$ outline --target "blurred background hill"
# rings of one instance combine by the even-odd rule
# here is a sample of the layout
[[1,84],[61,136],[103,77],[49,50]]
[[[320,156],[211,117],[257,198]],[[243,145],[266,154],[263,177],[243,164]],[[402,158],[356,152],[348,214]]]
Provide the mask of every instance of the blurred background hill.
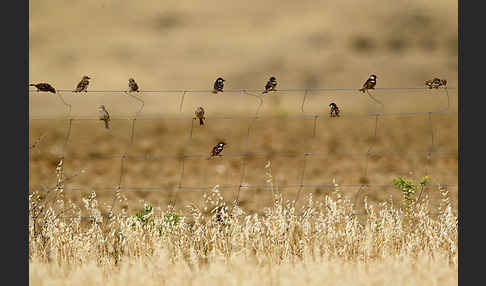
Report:
[[359,87],[370,73],[378,74],[380,87],[422,86],[423,80],[435,76],[448,79],[450,85],[457,86],[457,27],[457,1],[446,0],[378,1],[345,0],[341,1],[272,1],[158,1],[95,0],[75,1],[52,0],[31,0],[29,29],[30,81],[49,81],[59,88],[72,89],[84,74],[92,76],[91,89],[113,89],[126,87],[128,77],[133,76],[144,89],[210,89],[216,77],[222,76],[227,79],[226,87],[231,89],[248,88],[262,88],[269,76],[276,75],[281,87]]

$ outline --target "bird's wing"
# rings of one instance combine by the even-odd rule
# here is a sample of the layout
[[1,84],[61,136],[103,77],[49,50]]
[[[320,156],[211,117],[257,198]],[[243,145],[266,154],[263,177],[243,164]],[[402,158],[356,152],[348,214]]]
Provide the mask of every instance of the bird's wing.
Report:
[[76,89],[76,90],[81,89],[84,87],[84,81],[81,81],[77,84]]

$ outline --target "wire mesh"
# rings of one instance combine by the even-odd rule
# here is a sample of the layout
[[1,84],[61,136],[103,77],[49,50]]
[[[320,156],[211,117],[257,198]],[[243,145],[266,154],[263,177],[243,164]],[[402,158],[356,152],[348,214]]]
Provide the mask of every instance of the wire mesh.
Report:
[[[96,154],[91,157],[104,158],[119,158],[119,176],[116,186],[93,186],[97,191],[114,190],[109,216],[114,215],[114,210],[121,191],[164,191],[170,193],[169,205],[175,207],[177,203],[177,198],[181,190],[192,191],[201,191],[210,189],[215,186],[205,184],[206,180],[206,174],[203,184],[187,186],[184,184],[185,170],[185,160],[192,158],[206,161],[208,154],[192,154],[186,152],[193,141],[194,123],[194,117],[182,116],[153,116],[138,118],[145,107],[145,101],[141,98],[141,94],[165,95],[167,94],[181,96],[178,110],[182,113],[186,94],[191,93],[210,93],[212,90],[153,90],[141,91],[138,95],[124,90],[90,90],[86,93],[119,93],[137,101],[140,105],[132,116],[109,118],[114,121],[127,120],[131,123],[128,131],[129,143],[125,150],[122,154]],[[207,120],[229,120],[248,119],[249,123],[243,147],[241,152],[224,155],[223,158],[239,158],[240,164],[239,184],[223,184],[218,187],[222,189],[233,189],[233,201],[238,204],[240,197],[241,190],[270,188],[265,184],[245,184],[248,165],[246,160],[250,157],[263,157],[302,158],[302,163],[297,184],[278,185],[279,189],[296,188],[297,194],[293,201],[294,205],[299,201],[302,191],[306,188],[334,188],[336,184],[306,184],[306,170],[309,158],[315,156],[327,156],[314,151],[318,124],[320,118],[328,117],[328,115],[305,113],[305,104],[310,92],[317,93],[324,91],[357,91],[356,88],[295,88],[291,89],[279,89],[279,92],[303,93],[300,108],[301,114],[268,116],[261,116],[260,112],[264,104],[265,96],[256,93],[262,91],[254,89],[225,90],[225,93],[239,93],[257,99],[257,103],[252,116],[207,116]],[[369,166],[369,159],[373,156],[426,156],[426,174],[429,170],[428,165],[432,156],[457,156],[457,152],[444,152],[437,150],[434,140],[433,115],[457,114],[456,110],[451,110],[450,98],[448,90],[456,87],[449,87],[444,89],[447,100],[447,107],[436,111],[385,113],[383,103],[368,93],[370,99],[381,107],[380,112],[341,115],[340,118],[374,118],[373,136],[366,152],[346,153],[338,153],[334,155],[363,158],[364,162],[363,182],[359,184],[339,184],[344,188],[357,188],[355,195],[355,204],[362,193],[370,188],[388,187],[392,185],[368,184]],[[249,142],[256,120],[269,118],[279,119],[298,118],[305,118],[312,119],[312,134],[308,142],[302,142],[306,149],[293,152],[254,152],[249,149]],[[387,116],[421,116],[426,114],[430,132],[430,144],[427,151],[413,152],[372,152],[377,140],[378,124],[380,120],[387,120]],[[129,154],[128,151],[135,141],[135,122],[142,120],[168,120],[191,120],[188,139],[182,145],[183,153],[165,154]],[[171,158],[180,160],[180,168],[176,186],[172,188],[165,186],[146,186],[124,185],[126,158],[136,158],[144,160],[158,160]],[[31,117],[30,120],[67,121],[67,125],[60,160],[69,160],[65,153],[70,139],[73,121],[94,120],[100,120],[96,117],[72,116],[72,105],[64,100],[63,93],[73,91],[60,89],[57,93],[58,100],[67,108],[67,114],[65,118],[53,117]],[[397,91],[408,91],[417,92],[428,88],[376,88],[376,90]],[[457,184],[432,184],[427,187],[457,187]],[[65,190],[82,190],[77,186],[65,186]],[[31,148],[36,148],[40,144],[38,138]],[[44,190],[51,188],[43,186]],[[32,94],[35,90],[29,90]]]

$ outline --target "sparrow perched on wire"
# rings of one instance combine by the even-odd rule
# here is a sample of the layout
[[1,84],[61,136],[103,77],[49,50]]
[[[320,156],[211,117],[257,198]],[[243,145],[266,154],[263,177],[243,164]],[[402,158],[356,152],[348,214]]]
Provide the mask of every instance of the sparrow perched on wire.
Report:
[[103,121],[104,121],[105,125],[106,130],[107,129],[111,128],[109,126],[110,116],[104,105],[100,105],[99,108],[100,117],[98,118]]
[[48,83],[39,83],[35,84],[29,84],[29,86],[33,86],[37,88],[37,92],[42,91],[56,93],[56,91],[54,87],[53,87]]
[[129,92],[139,92],[139,87],[138,85],[133,78],[129,78]]
[[223,92],[224,84],[225,80],[221,77],[218,77],[215,82],[214,85],[213,90],[212,92],[216,94],[219,92]]
[[270,91],[276,91],[277,82],[275,77],[272,76],[268,81],[265,87],[265,90],[261,93],[266,93]]
[[200,126],[204,125],[204,123],[203,119],[205,119],[204,114],[205,112],[203,108],[202,107],[198,107],[195,111],[195,113],[196,117],[194,119],[198,118],[199,120]]
[[366,90],[370,89],[374,89],[374,88],[376,84],[376,80],[377,76],[373,74],[367,79],[367,80],[364,84],[362,88],[358,90],[364,93]]
[[330,105],[329,103],[330,109],[330,117],[339,117],[339,115],[340,111],[338,107],[335,103],[331,103]]
[[90,77],[86,76],[83,76],[83,77],[76,87],[76,89],[72,91],[75,92],[83,92],[81,91],[87,92],[87,88],[89,84]]
[[228,144],[226,142],[220,141],[217,145],[213,147],[210,157],[207,159],[209,159],[215,156],[221,156],[219,155],[223,150],[224,146]]
[[429,87],[429,89],[435,88],[437,89],[441,86],[446,86],[447,82],[447,80],[443,79],[443,80],[438,78],[434,78],[431,80],[427,80],[425,81],[425,85]]

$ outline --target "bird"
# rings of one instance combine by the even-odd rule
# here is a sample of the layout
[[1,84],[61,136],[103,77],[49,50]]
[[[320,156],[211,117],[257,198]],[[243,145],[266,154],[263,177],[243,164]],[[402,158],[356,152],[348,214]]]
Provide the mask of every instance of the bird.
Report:
[[273,75],[268,81],[265,87],[265,90],[261,93],[266,93],[270,91],[276,91],[277,82],[275,77]]
[[204,116],[205,112],[203,108],[204,107],[198,107],[195,111],[195,113],[196,117],[194,119],[198,118],[199,120],[200,126],[203,126],[204,124],[203,118],[204,120],[205,118]]
[[139,87],[138,85],[133,78],[129,78],[129,91],[132,92],[139,92]]
[[228,144],[220,140],[220,142],[216,145],[214,146],[211,152],[211,154],[209,158],[207,159],[209,159],[215,156],[221,156],[219,155],[223,150],[224,146]]
[[331,109],[330,112],[330,117],[339,117],[339,115],[340,111],[338,106],[334,103],[333,103],[329,104],[329,105]]
[[219,92],[223,92],[224,84],[225,80],[221,77],[218,77],[215,82],[214,85],[213,90],[212,92],[216,94]]
[[443,79],[443,80],[438,78],[434,78],[431,80],[427,80],[425,81],[425,85],[428,86],[429,89],[435,88],[437,89],[441,86],[446,86],[447,82],[447,80]]
[[367,80],[363,85],[363,86],[359,91],[363,92],[363,93],[369,89],[374,89],[374,88],[376,84],[376,80],[377,76],[373,74],[371,74],[369,78]]
[[89,84],[90,77],[89,77],[85,75],[81,80],[76,87],[76,89],[72,91],[75,92],[83,92],[81,91],[87,92],[87,88]]
[[228,207],[223,205],[220,205],[211,210],[211,213],[213,213],[212,218],[215,222],[224,225],[229,225],[231,222],[231,218],[232,220],[233,216],[228,210]]
[[107,129],[111,128],[109,126],[110,116],[104,105],[100,105],[99,107],[99,111],[100,115],[99,119],[105,122],[105,128]]
[[29,86],[33,86],[37,88],[37,92],[42,91],[56,93],[56,91],[54,87],[48,83],[38,83],[36,84],[29,84]]

